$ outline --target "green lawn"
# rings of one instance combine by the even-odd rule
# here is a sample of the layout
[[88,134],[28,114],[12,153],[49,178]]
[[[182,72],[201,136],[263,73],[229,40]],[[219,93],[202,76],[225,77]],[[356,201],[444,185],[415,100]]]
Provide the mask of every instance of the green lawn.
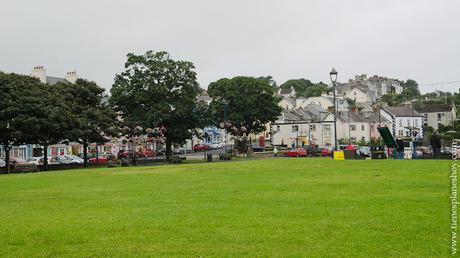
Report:
[[337,161],[326,159],[280,159],[216,163],[190,164],[127,168],[105,168],[29,174],[0,175],[0,257],[83,257],[206,256],[232,257],[251,256],[368,257],[441,257],[450,255],[449,204],[449,187],[450,161],[409,160]]

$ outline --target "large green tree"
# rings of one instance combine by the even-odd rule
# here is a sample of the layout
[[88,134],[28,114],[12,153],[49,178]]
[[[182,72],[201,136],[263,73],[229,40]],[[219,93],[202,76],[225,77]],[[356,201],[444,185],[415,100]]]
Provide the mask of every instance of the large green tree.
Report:
[[34,115],[22,119],[23,126],[29,130],[27,136],[27,142],[39,144],[43,146],[44,166],[44,170],[48,170],[48,155],[47,151],[49,146],[67,140],[74,129],[79,127],[79,121],[76,114],[72,110],[73,101],[68,101],[65,97],[65,85],[61,84],[54,85],[44,84],[40,83],[34,90],[35,95],[28,101],[24,112],[29,113]]
[[302,78],[300,79],[292,79],[287,81],[281,85],[280,86],[281,89],[294,89],[296,92],[296,97],[306,97],[306,98],[314,96],[319,96],[323,93],[328,91],[328,87],[327,85],[322,83],[323,82],[316,83],[316,84],[307,79]]
[[87,166],[88,155],[87,151],[90,143],[96,143],[101,144],[109,140],[108,136],[112,136],[116,131],[116,126],[117,116],[114,110],[106,103],[105,89],[96,84],[95,82],[82,79],[78,79],[74,84],[68,83],[61,83],[58,85],[64,99],[69,105],[74,116],[78,121],[77,126],[71,129],[68,135],[68,139],[82,144],[83,148],[83,152],[84,166]]
[[403,83],[403,90],[402,94],[405,100],[410,100],[418,98],[420,95],[419,87],[417,82],[415,80],[409,79],[407,81]]
[[26,143],[31,140],[30,137],[30,131],[25,122],[34,118],[34,106],[36,102],[40,83],[37,79],[27,76],[15,74],[9,74],[0,72],[0,145],[2,146],[5,156],[5,162],[7,166],[7,171],[9,174],[10,168],[10,151],[13,146],[15,146]]
[[130,128],[138,126],[145,128],[152,128],[159,127],[163,128],[166,146],[166,154],[169,159],[172,153],[172,144],[180,144],[191,138],[194,129],[202,126],[200,110],[197,104],[196,97],[200,91],[193,63],[187,61],[173,60],[167,52],[157,52],[149,51],[142,55],[128,54],[124,72],[116,76],[109,101],[121,115],[123,123]]
[[210,110],[212,110],[214,121],[216,125],[224,126],[229,133],[238,137],[246,137],[252,133],[256,134],[264,131],[267,123],[274,122],[279,116],[282,110],[278,105],[279,99],[275,95],[274,89],[266,80],[252,77],[235,77],[231,79],[224,78],[210,84],[208,88],[208,93],[213,99],[210,105]]

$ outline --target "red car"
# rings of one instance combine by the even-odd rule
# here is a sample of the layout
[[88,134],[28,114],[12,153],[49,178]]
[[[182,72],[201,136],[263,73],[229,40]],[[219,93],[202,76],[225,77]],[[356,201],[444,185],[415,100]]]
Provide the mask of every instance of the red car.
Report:
[[208,150],[211,148],[207,145],[201,144],[197,144],[193,146],[193,149],[195,152],[200,151]]
[[331,152],[330,150],[326,148],[322,148],[321,150],[320,148],[321,156],[324,157],[331,156]]
[[293,149],[288,151],[285,155],[287,157],[307,157],[308,155],[307,151],[305,149],[299,148],[297,149]]
[[95,157],[88,159],[88,163],[91,164],[106,164],[110,158],[112,160],[116,160],[116,159],[115,155],[109,154],[105,154],[107,155],[102,155],[97,158]]

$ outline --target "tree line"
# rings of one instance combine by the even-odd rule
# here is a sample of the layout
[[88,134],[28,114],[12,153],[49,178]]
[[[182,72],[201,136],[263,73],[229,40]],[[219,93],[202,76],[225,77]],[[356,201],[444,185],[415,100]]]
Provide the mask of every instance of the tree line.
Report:
[[127,138],[142,134],[165,142],[167,159],[172,155],[172,145],[182,144],[193,136],[202,137],[199,129],[208,126],[214,126],[224,129],[230,134],[239,139],[248,137],[252,133],[259,133],[265,130],[265,124],[275,121],[281,112],[276,95],[276,83],[269,77],[246,77],[224,78],[210,84],[208,88],[209,95],[213,100],[209,105],[197,101],[198,96],[203,90],[198,86],[196,70],[192,62],[172,59],[168,52],[149,51],[140,55],[128,53],[124,71],[115,75],[115,80],[108,97],[103,88],[94,82],[79,78],[75,83],[61,82],[53,85],[42,83],[37,79],[30,76],[0,72],[0,144],[3,148],[8,169],[11,147],[25,144],[37,144],[43,146],[44,170],[48,167],[47,154],[48,146],[62,142],[77,142],[83,145],[85,167],[87,163],[87,150],[90,143],[104,143],[114,136]]
[[[54,85],[42,83],[37,79],[29,76],[0,72],[0,143],[5,154],[5,161],[9,170],[10,151],[12,147],[24,144],[37,144],[43,146],[44,165],[45,171],[48,165],[47,154],[48,146],[65,141],[76,141],[87,147],[90,142],[104,142],[103,132],[109,132],[111,128],[115,126],[116,113],[110,107],[102,102],[105,90],[93,82],[81,79],[77,80],[75,84],[67,82],[60,82]],[[85,157],[87,148],[83,148]]]

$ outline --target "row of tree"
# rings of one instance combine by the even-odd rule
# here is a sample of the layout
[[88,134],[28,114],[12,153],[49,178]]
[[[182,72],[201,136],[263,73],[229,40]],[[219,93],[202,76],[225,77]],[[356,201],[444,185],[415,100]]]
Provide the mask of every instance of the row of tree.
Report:
[[[10,151],[13,146],[24,144],[37,144],[43,146],[44,163],[45,171],[48,165],[47,154],[47,146],[64,141],[74,141],[82,143],[85,147],[92,142],[103,142],[105,138],[102,132],[109,132],[111,128],[115,128],[115,114],[111,108],[103,104],[104,90],[95,83],[80,79],[74,84],[61,82],[54,85],[42,83],[37,79],[29,76],[14,74],[8,74],[0,72],[0,143],[4,152],[8,171],[9,169]],[[86,147],[84,152],[86,158]]]
[[85,165],[87,161],[87,150],[90,143],[102,143],[109,140],[111,136],[123,136],[130,137],[145,133],[153,138],[160,138],[165,143],[167,159],[172,155],[172,145],[182,144],[194,135],[201,136],[198,129],[211,125],[221,128],[238,138],[246,138],[249,134],[264,132],[266,123],[273,122],[280,115],[281,109],[277,104],[279,100],[275,95],[276,85],[270,76],[264,77],[237,77],[230,79],[221,79],[208,85],[208,93],[213,100],[210,104],[197,102],[197,97],[202,91],[197,81],[194,63],[180,60],[173,60],[167,52],[157,52],[149,51],[142,55],[128,54],[124,72],[116,75],[109,97],[105,95],[104,89],[93,82],[79,79],[75,83],[63,82],[52,85],[41,83],[38,79],[24,75],[0,73],[0,144],[5,152],[6,162],[9,170],[9,153],[12,147],[23,144],[37,144],[43,146],[44,166],[47,170],[47,150],[50,145],[62,142],[80,142],[83,146]]

